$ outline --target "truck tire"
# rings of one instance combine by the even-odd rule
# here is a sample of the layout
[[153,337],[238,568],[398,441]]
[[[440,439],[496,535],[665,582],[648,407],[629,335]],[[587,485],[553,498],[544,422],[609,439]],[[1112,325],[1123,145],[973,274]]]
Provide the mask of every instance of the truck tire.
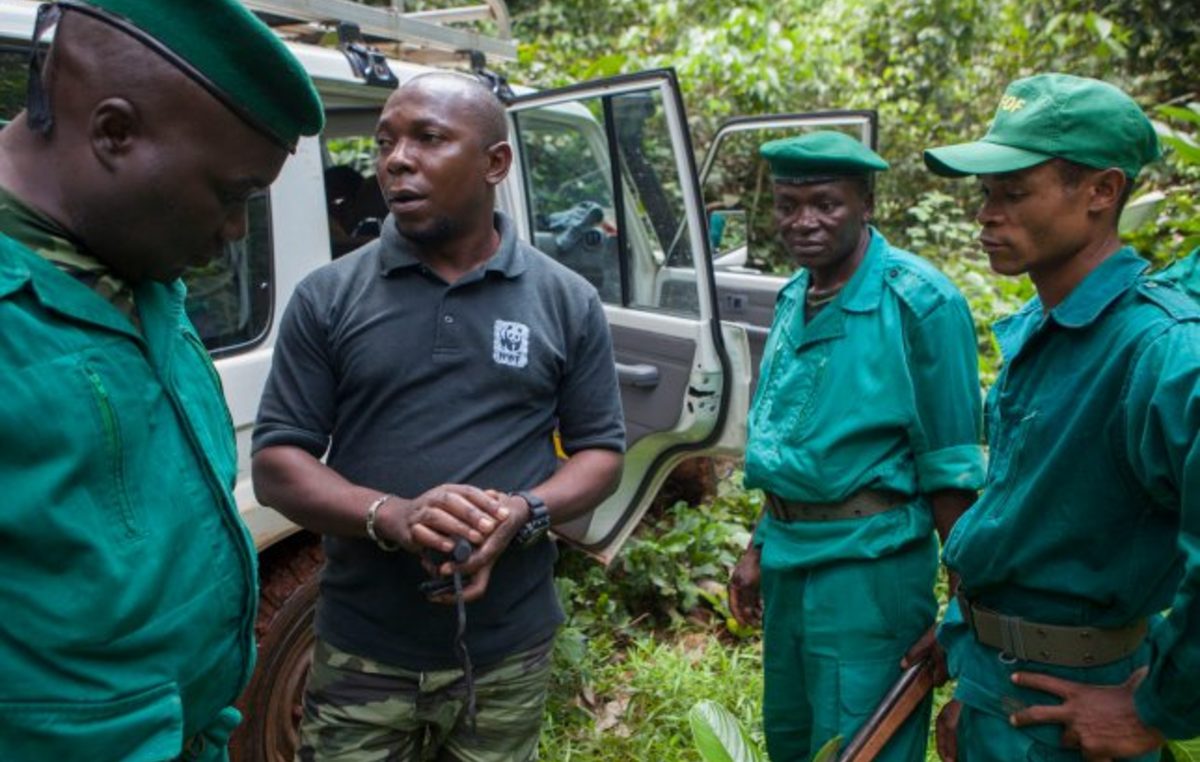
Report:
[[232,739],[231,755],[234,762],[291,762],[297,745],[302,696],[309,669],[314,636],[312,627],[317,596],[319,571],[325,560],[318,540],[304,535],[289,539],[282,547],[270,549],[261,560],[259,609],[255,629],[258,642],[258,660],[255,671],[239,704],[245,718]]

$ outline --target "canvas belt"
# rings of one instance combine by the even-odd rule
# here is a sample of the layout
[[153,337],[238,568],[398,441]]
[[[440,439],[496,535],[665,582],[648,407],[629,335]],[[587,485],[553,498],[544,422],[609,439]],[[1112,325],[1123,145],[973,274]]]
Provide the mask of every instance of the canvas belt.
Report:
[[960,592],[958,598],[963,615],[979,643],[999,650],[1002,658],[1031,661],[1049,665],[1073,668],[1100,666],[1118,661],[1133,654],[1144,640],[1148,627],[1146,618],[1121,628],[1105,629],[1087,626],[1069,626],[1042,624],[1018,617],[1005,615],[972,603]]
[[824,521],[860,518],[884,512],[909,502],[911,498],[895,491],[864,489],[855,493],[844,501],[833,503],[816,503],[786,500],[772,493],[766,493],[766,506],[768,515],[777,520],[786,522],[811,521]]

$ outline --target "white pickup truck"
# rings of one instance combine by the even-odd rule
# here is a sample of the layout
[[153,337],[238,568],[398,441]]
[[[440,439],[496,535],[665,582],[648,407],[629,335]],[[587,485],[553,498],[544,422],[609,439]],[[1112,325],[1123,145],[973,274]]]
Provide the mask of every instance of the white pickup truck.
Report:
[[[748,239],[754,217],[770,213],[770,188],[755,149],[762,141],[808,129],[841,129],[873,145],[877,133],[874,112],[833,112],[736,119],[722,127],[698,173],[678,83],[671,70],[657,70],[542,92],[519,90],[508,106],[516,161],[497,201],[524,238],[588,278],[601,293],[612,333],[626,419],[628,454],[617,493],[586,517],[555,529],[558,537],[605,561],[612,559],[674,467],[688,457],[741,454],[752,385],[781,279],[744,269]],[[380,108],[397,82],[448,64],[448,54],[468,48],[499,60],[515,56],[503,0],[490,0],[485,7],[502,34],[490,38],[447,25],[466,14],[443,11],[409,14],[337,0],[242,0],[278,30],[313,77],[326,105],[327,127],[322,135],[302,141],[269,191],[251,200],[249,234],[214,264],[185,276],[189,287],[188,310],[219,370],[237,434],[240,468],[235,498],[260,554],[259,666],[243,701],[247,719],[234,742],[240,760],[291,760],[298,703],[307,670],[320,539],[256,502],[250,479],[248,446],[281,315],[296,285],[306,274],[375,235],[386,211],[373,175],[373,133]],[[30,0],[0,0],[0,118],[9,119],[23,106],[29,44],[37,3]],[[318,38],[331,19],[354,22],[369,43],[394,44],[392,57],[314,45],[300,40]],[[722,217],[710,235],[710,213]]]

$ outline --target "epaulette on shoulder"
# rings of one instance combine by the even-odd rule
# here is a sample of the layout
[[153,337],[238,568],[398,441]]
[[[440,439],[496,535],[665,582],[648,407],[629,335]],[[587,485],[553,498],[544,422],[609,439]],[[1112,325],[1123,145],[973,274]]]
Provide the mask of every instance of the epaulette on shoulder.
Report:
[[1154,279],[1145,279],[1136,286],[1136,293],[1140,298],[1157,306],[1171,318],[1177,321],[1200,321],[1200,306],[1194,298],[1173,283],[1167,281]]
[[908,308],[918,320],[922,319],[952,296],[953,288],[945,277],[931,265],[913,255],[906,252],[894,250],[885,262],[884,280],[887,285]]

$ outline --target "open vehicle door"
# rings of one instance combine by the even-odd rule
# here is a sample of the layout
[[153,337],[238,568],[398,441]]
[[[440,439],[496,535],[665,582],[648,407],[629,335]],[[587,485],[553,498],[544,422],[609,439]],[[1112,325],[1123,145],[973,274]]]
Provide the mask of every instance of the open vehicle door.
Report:
[[733,118],[720,126],[702,165],[700,180],[709,217],[710,243],[713,250],[719,309],[723,320],[744,326],[749,338],[752,358],[753,389],[757,381],[761,358],[779,289],[787,282],[788,276],[762,274],[761,263],[788,261],[774,229],[772,188],[768,165],[759,155],[759,147],[767,141],[790,137],[817,130],[833,130],[847,133],[874,149],[878,139],[878,119],[875,111],[832,111]]
[[604,80],[516,98],[509,107],[516,160],[509,190],[525,202],[517,223],[521,234],[541,250],[586,277],[600,292],[611,328],[626,421],[628,447],[623,477],[616,493],[587,516],[556,528],[558,535],[609,562],[642,516],[671,469],[685,458],[701,454],[740,453],[744,445],[750,358],[743,331],[735,327],[723,330],[717,314],[712,263],[686,119],[674,71],[662,70]]

